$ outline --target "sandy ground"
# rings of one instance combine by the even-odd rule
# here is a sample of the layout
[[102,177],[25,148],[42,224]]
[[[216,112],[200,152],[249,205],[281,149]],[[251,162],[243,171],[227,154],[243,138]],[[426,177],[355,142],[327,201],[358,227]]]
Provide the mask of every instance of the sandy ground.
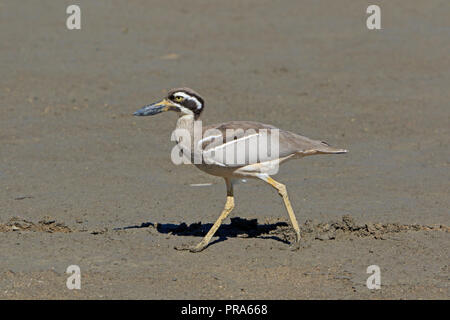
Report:
[[[382,10],[382,31],[369,31],[365,25],[367,1],[188,1],[77,1],[82,11],[82,30],[69,32],[65,26],[66,8],[72,1],[0,1],[0,299],[57,298],[182,299],[186,298],[343,299],[449,299],[449,237],[450,1],[378,1]],[[288,251],[286,242],[292,235],[280,197],[272,189],[257,181],[236,186],[235,220],[227,219],[211,246],[197,254],[173,250],[174,245],[198,242],[220,213],[225,200],[225,187],[222,179],[209,176],[190,166],[175,166],[170,159],[170,137],[177,115],[165,114],[150,118],[136,118],[130,115],[141,106],[161,98],[169,88],[188,85],[202,94],[207,102],[202,118],[205,123],[229,120],[254,120],[271,124],[351,150],[347,155],[310,157],[286,164],[276,179],[286,184],[305,238],[301,251]],[[82,290],[67,290],[65,270],[70,264],[81,267]],[[366,285],[368,265],[378,265],[381,270],[381,290],[369,290]],[[213,183],[205,187],[189,186],[198,183]]]

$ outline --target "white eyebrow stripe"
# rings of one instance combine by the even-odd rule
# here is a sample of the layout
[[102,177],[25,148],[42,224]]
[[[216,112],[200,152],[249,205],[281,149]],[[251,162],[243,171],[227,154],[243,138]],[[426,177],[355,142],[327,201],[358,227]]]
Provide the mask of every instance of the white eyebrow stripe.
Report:
[[176,97],[176,96],[180,96],[188,100],[191,100],[195,102],[197,107],[196,108],[196,109],[200,109],[202,108],[202,104],[200,102],[196,97],[192,96],[189,95],[183,92],[177,92],[173,95]]

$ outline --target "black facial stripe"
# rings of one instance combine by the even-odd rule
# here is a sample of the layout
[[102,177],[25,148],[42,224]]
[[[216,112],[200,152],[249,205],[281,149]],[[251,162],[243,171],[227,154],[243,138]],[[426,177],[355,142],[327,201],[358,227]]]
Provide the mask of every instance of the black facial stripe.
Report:
[[[184,91],[181,90],[177,92],[181,92],[185,94],[191,98],[194,99],[194,98],[198,100],[202,106],[204,105],[204,101],[203,98],[195,94],[185,91]],[[176,95],[176,92],[173,94]],[[189,99],[188,97],[187,99]]]
[[[191,110],[195,113],[195,112],[197,109],[197,104],[194,100],[190,99],[185,99],[181,104],[187,108]],[[200,108],[199,110],[201,110],[201,105]]]

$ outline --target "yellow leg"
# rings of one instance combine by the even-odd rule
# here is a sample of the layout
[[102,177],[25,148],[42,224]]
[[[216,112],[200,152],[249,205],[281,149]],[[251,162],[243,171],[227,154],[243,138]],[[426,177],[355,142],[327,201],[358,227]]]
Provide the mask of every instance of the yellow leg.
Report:
[[224,208],[221,214],[217,220],[203,239],[195,246],[184,246],[176,247],[177,250],[188,250],[191,252],[199,252],[205,249],[213,236],[222,223],[227,217],[234,207],[233,187],[229,179],[225,178],[227,186],[227,200]]
[[276,181],[270,177],[269,178],[268,176],[263,178],[263,180],[270,184],[273,187],[278,190],[279,195],[282,197],[287,211],[293,228],[294,228],[296,235],[296,239],[295,243],[298,244],[300,240],[300,230],[295,215],[288,197],[286,186]]

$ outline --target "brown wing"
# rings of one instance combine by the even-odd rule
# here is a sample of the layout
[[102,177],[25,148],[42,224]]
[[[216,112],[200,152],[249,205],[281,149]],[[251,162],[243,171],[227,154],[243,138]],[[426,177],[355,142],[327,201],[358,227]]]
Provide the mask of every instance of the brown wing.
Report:
[[[271,125],[249,121],[233,121],[214,125],[210,125],[203,128],[203,136],[198,145],[203,151],[210,151],[212,150],[223,151],[222,147],[226,144],[228,149],[235,143],[238,151],[239,149],[238,144],[243,141],[248,144],[257,143],[260,145],[260,141],[256,142],[253,136],[261,136],[263,133],[267,134],[267,139],[271,139],[272,135],[276,134],[273,129],[278,130],[278,151],[274,153],[269,145],[267,153],[259,154],[256,158],[252,157],[248,154],[245,155],[245,164],[249,164],[271,160],[296,154],[306,156],[321,153],[345,153],[346,150],[333,148],[324,142],[310,139],[291,132],[279,129]],[[221,163],[227,166],[234,166],[234,163],[226,163],[223,159],[222,153],[220,156],[215,158],[217,164]],[[217,139],[218,135],[221,138]],[[245,149],[246,153],[249,150]]]
[[[207,150],[220,144],[220,143],[224,143],[233,139],[236,140],[259,132],[264,129],[270,132],[271,129],[277,129],[275,126],[269,125],[257,122],[249,121],[232,121],[223,123],[210,125],[203,128],[202,132],[204,141],[202,146],[203,150]],[[223,141],[219,142],[218,140],[208,139],[208,137],[212,137],[219,134],[223,137]]]

